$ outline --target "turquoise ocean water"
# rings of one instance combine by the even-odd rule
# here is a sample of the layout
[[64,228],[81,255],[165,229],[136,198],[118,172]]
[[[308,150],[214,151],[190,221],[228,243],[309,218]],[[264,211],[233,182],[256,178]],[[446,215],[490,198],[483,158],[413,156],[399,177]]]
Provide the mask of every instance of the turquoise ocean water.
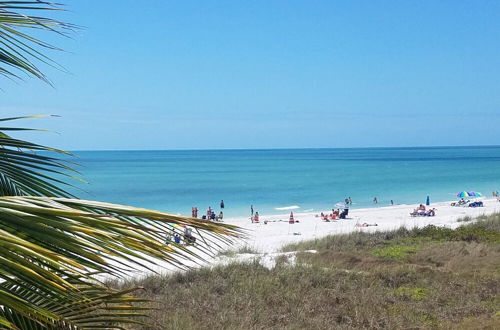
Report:
[[348,196],[352,198],[354,208],[374,206],[372,200],[376,196],[380,206],[389,205],[391,198],[395,204],[424,202],[428,194],[432,202],[452,200],[457,192],[464,190],[476,190],[490,197],[493,190],[500,190],[500,147],[435,147],[431,148],[364,148],[342,149],[231,150],[175,151],[81,151],[75,152],[82,176],[90,184],[77,186],[87,192],[76,192],[79,197],[86,199],[95,199],[190,215],[192,206],[198,206],[202,215],[209,205],[218,212],[220,200],[225,199],[225,216],[247,216],[250,212],[250,205],[262,214],[284,213],[275,209],[295,205],[301,207],[295,211],[315,211],[328,209]]

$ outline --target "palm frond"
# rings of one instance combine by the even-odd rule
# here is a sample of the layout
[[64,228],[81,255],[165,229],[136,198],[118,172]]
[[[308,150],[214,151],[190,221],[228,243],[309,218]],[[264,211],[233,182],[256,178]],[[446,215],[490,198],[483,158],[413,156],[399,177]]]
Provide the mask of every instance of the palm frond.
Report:
[[[85,200],[27,196],[0,196],[0,278],[6,282],[0,288],[0,303],[4,311],[0,317],[17,326],[21,320],[45,324],[60,322],[67,324],[78,324],[82,328],[116,322],[136,322],[128,318],[142,315],[134,304],[134,298],[124,293],[111,292],[95,281],[95,272],[117,276],[141,270],[153,270],[154,266],[172,265],[184,269],[187,262],[199,263],[216,252],[210,248],[217,245],[228,244],[244,233],[235,226],[134,207]],[[190,246],[165,241],[166,237],[174,232],[183,235],[176,224],[195,228],[199,234],[197,244]],[[110,307],[110,296],[116,304]],[[75,310],[86,310],[76,314]],[[123,305],[124,298],[129,303]]]
[[7,305],[0,309],[0,320],[3,319],[8,323],[4,324],[7,328],[28,330],[37,329],[121,329],[114,323],[127,324],[145,324],[135,319],[146,316],[145,312],[150,308],[141,307],[139,303],[147,301],[143,299],[132,296],[132,292],[141,288],[135,288],[121,291],[115,290],[93,283],[82,285],[80,279],[76,279],[82,298],[77,298],[72,301],[62,300],[59,295],[42,295],[35,291],[21,287],[8,281],[0,284],[0,292],[7,292],[14,297],[19,304],[15,308]]
[[[20,195],[74,197],[62,187],[71,185],[63,179],[67,178],[82,181],[77,175],[78,173],[73,166],[74,164],[49,155],[51,153],[60,155],[71,156],[71,153],[22,140],[15,139],[4,133],[6,131],[40,130],[39,129],[12,127],[0,127],[0,196],[9,196]],[[38,118],[44,116],[28,116],[24,117],[0,118],[0,122],[28,118]]]
[[39,50],[41,49],[60,50],[60,49],[33,36],[22,31],[33,29],[54,32],[64,36],[69,31],[76,29],[74,25],[50,18],[27,14],[35,11],[52,12],[61,11],[62,9],[60,4],[47,1],[37,1],[21,0],[19,1],[0,1],[0,75],[11,78],[19,78],[18,72],[22,72],[48,82],[49,81],[39,68],[37,63],[41,63],[61,69],[64,69]]
[[[115,291],[104,286],[95,275],[119,277],[134,272],[147,270],[152,271],[167,266],[182,268],[201,263],[215,254],[217,248],[229,244],[244,234],[238,227],[158,211],[101,202],[75,199],[61,187],[66,184],[63,178],[74,177],[71,173],[76,172],[68,161],[62,160],[59,155],[70,156],[67,152],[11,137],[1,131],[31,130],[27,128],[0,127],[0,328],[23,329],[122,329],[117,324],[141,323],[135,318],[143,316],[142,308],[137,306],[139,300],[130,295],[130,291]],[[198,240],[195,245],[186,246],[166,239],[176,234],[183,237],[182,226],[195,229]],[[2,122],[26,118],[22,117],[0,118]]]

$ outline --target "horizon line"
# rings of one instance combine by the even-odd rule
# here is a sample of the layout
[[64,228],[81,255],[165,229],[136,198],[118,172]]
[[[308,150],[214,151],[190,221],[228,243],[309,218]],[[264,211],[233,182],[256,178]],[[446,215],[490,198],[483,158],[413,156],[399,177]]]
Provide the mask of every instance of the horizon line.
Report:
[[424,149],[453,148],[479,148],[500,147],[498,144],[484,145],[447,145],[425,146],[383,146],[361,147],[280,147],[272,148],[274,147],[266,148],[207,148],[205,149],[201,148],[171,149],[79,149],[67,150],[71,152],[84,152],[89,151],[96,152],[100,151],[104,152],[115,151],[244,151],[261,151],[284,150],[318,150],[339,149],[343,150],[350,149]]

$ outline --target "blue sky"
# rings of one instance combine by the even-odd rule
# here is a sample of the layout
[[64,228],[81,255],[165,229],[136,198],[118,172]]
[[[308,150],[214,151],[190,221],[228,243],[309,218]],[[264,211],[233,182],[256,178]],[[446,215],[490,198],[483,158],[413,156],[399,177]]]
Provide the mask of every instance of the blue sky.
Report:
[[407,146],[498,144],[500,121],[500,1],[178,1],[67,1],[69,12],[57,14],[59,18],[85,27],[68,39],[46,34],[46,39],[64,48],[67,52],[50,54],[71,73],[45,68],[55,87],[30,79],[14,84],[6,80],[1,81],[1,115],[58,114],[60,118],[25,121],[24,125],[51,128],[61,134],[39,133],[22,136],[47,144],[71,150],[84,149],[180,149]]

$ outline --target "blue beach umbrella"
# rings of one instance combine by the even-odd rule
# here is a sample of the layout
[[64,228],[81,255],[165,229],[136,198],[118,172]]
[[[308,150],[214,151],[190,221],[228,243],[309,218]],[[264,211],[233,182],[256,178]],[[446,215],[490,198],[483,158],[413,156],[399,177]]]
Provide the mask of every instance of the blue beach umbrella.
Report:
[[468,196],[475,197],[482,197],[482,194],[479,192],[471,191],[467,193],[470,195]]

